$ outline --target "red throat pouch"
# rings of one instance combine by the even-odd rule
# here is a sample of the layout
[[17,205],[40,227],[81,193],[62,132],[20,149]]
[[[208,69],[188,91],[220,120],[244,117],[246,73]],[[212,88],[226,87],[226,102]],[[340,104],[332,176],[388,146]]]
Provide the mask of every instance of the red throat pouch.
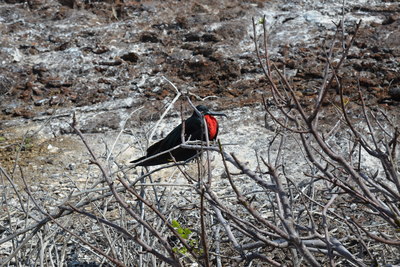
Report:
[[215,117],[214,117],[210,115],[205,115],[204,117],[206,121],[209,134],[209,140],[214,140],[216,138],[218,131],[218,123]]

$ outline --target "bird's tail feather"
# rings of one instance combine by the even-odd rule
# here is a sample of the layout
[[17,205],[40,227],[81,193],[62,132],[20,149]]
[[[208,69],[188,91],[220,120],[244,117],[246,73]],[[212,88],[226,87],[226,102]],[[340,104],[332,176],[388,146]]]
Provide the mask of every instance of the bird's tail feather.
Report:
[[141,161],[145,159],[146,157],[147,156],[142,156],[144,157],[141,157],[135,160],[129,162],[132,163],[136,163]]

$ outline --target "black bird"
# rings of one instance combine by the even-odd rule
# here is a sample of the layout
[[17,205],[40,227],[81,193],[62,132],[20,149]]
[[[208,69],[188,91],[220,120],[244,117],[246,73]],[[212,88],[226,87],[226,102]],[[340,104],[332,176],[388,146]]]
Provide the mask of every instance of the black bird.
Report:
[[[176,162],[185,161],[195,157],[198,151],[193,149],[188,149],[179,147],[169,152],[164,153],[154,158],[149,158],[164,151],[167,151],[181,144],[182,142],[182,123],[174,129],[163,139],[154,144],[147,149],[147,155],[130,162],[133,163],[137,163],[136,166],[153,166],[173,162],[173,157]],[[200,105],[195,108],[200,112],[201,116],[195,111],[193,113],[191,117],[185,120],[184,125],[184,137],[185,141],[201,140],[205,141],[206,137],[204,133],[203,120],[203,116],[207,124],[209,141],[215,140],[218,134],[218,122],[214,116],[223,116],[227,117],[225,114],[217,112],[213,112],[203,105]]]

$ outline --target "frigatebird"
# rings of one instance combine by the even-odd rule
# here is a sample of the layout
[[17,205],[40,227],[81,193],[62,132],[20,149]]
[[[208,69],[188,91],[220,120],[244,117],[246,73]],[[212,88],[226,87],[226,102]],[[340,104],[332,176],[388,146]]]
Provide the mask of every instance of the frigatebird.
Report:
[[[171,131],[165,138],[150,146],[147,150],[147,155],[130,162],[132,163],[136,163],[135,166],[151,166],[163,164],[176,161],[176,162],[187,161],[195,157],[199,152],[198,150],[178,147],[182,142],[182,130],[184,131],[183,136],[185,141],[192,141],[199,140],[206,141],[205,129],[203,121],[205,121],[207,125],[208,135],[209,142],[216,139],[218,134],[218,122],[214,116],[223,116],[228,117],[223,113],[210,111],[206,106],[199,105],[190,117],[184,121],[184,126],[181,124]],[[160,155],[153,157],[158,154]],[[163,152],[166,153],[159,154]],[[174,147],[178,148],[173,149]]]

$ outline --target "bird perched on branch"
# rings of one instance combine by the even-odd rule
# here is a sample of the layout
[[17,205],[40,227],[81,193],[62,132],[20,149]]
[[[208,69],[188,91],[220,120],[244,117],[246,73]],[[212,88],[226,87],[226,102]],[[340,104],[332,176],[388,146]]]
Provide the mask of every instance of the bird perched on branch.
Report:
[[[184,121],[184,128],[182,123],[174,129],[163,139],[154,144],[147,149],[147,155],[130,162],[138,166],[151,166],[163,164],[175,161],[177,162],[184,161],[194,158],[198,154],[198,150],[179,147],[174,149],[173,148],[182,144],[182,131],[184,131],[183,135],[185,141],[191,141],[200,140],[205,141],[206,137],[204,133],[205,129],[203,121],[203,117],[207,125],[208,137],[210,141],[215,140],[218,134],[218,122],[214,116],[227,116],[223,113],[210,111],[206,106],[199,105],[190,117]],[[166,153],[159,154],[163,152]],[[158,154],[161,155],[154,156]]]

